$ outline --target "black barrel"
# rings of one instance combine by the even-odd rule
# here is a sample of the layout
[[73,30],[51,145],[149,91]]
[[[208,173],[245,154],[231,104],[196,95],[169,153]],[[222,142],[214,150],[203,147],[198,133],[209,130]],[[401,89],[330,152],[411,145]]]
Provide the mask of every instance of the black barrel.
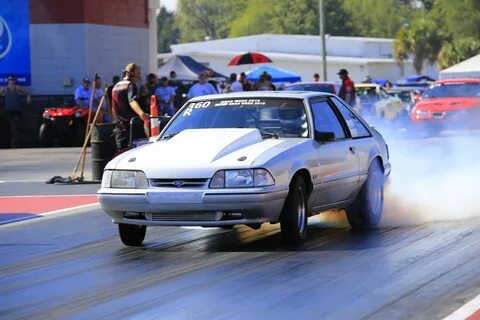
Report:
[[115,142],[113,135],[113,131],[115,127],[115,123],[104,123],[100,124],[95,124],[92,130],[91,139],[91,147],[92,169],[92,180],[102,180],[103,171],[106,165],[113,157],[117,150]]

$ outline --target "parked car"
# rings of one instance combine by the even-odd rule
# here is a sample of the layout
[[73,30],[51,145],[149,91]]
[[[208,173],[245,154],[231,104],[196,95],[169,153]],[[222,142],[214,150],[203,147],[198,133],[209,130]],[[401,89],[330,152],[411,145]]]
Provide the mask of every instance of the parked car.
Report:
[[335,95],[339,93],[340,85],[334,82],[296,82],[298,83],[293,83],[285,85],[284,88],[285,91],[306,91],[323,92],[335,94]]
[[401,113],[402,107],[402,101],[397,97],[393,97],[388,94],[385,88],[377,84],[368,83],[370,84],[355,84],[355,88],[357,97],[357,107],[362,116],[386,120],[393,120]]
[[444,129],[460,129],[480,128],[480,79],[448,79],[437,81],[427,89],[423,95],[422,100],[416,104],[411,113],[411,119],[413,123],[432,134],[437,134]]
[[403,87],[394,87],[396,88],[391,88],[386,90],[389,96],[400,99],[402,103],[402,114],[404,114],[408,115],[413,108],[416,102],[417,102],[417,98],[416,98],[419,93],[419,91],[413,88]]
[[225,227],[244,224],[256,229],[263,223],[280,223],[281,231],[288,243],[299,244],[306,238],[308,216],[330,209],[346,209],[348,220],[352,228],[370,228],[378,226],[382,213],[384,183],[391,170],[387,146],[381,135],[367,124],[358,114],[333,94],[306,92],[242,92],[238,93],[198,97],[191,100],[173,117],[156,141],[127,152],[107,163],[98,197],[102,208],[119,226],[120,237],[125,245],[138,246],[143,242],[147,226],[186,226]]

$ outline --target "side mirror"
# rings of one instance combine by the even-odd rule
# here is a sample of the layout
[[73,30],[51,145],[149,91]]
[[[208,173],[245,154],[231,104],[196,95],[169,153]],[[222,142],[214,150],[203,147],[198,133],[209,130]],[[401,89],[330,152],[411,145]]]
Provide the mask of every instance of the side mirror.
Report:
[[335,133],[333,132],[325,132],[315,131],[314,136],[314,140],[318,142],[324,142],[335,141]]

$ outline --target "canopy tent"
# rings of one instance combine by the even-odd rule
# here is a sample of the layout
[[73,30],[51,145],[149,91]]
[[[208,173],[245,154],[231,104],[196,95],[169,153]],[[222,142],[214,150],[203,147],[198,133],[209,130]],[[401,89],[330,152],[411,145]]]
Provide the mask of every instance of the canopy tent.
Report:
[[178,80],[198,80],[198,74],[201,72],[208,72],[211,78],[218,81],[223,81],[227,80],[227,77],[221,74],[216,72],[200,63],[199,63],[189,56],[177,55],[169,59],[166,63],[159,67],[157,73],[159,77],[164,76],[168,76],[171,71],[175,71]]
[[254,81],[258,80],[263,73],[266,72],[272,77],[272,82],[294,82],[301,81],[301,77],[297,74],[283,69],[271,66],[263,65],[256,68],[247,72],[246,72],[248,80]]
[[443,70],[439,72],[440,79],[459,78],[480,78],[480,54],[468,59],[448,68]]

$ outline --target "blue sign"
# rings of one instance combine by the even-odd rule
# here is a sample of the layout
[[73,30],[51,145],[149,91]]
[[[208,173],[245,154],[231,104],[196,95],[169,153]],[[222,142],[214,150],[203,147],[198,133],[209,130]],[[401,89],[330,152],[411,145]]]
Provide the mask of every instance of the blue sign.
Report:
[[31,71],[30,48],[29,17],[29,0],[0,0],[0,85],[6,85],[8,76],[13,74],[17,79],[17,84],[27,86],[31,86]]

